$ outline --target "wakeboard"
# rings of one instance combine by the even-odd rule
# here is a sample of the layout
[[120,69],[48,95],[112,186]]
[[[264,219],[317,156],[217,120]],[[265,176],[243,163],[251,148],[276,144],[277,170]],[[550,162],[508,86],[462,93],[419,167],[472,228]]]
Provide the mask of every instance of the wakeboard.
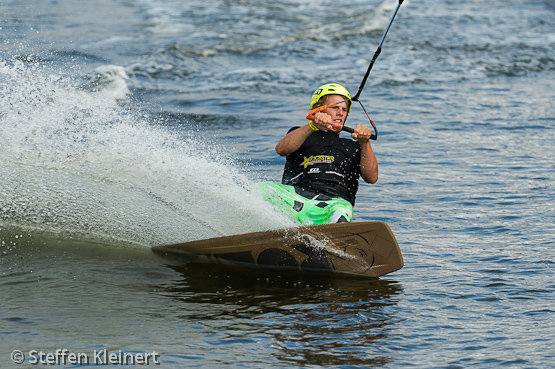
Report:
[[207,239],[171,245],[153,247],[153,251],[163,254],[175,254],[185,257],[189,262],[218,264],[259,269],[265,271],[285,271],[305,273],[324,273],[368,277],[379,277],[403,268],[403,259],[399,246],[390,228],[386,223],[377,221],[304,226],[302,227],[258,232]]

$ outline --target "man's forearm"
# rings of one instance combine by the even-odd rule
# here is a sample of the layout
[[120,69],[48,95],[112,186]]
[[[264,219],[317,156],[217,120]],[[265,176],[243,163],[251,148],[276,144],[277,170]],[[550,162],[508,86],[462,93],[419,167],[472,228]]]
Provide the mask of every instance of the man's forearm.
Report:
[[314,132],[307,123],[306,125],[294,130],[295,131],[290,132],[279,141],[275,148],[277,153],[281,156],[287,156],[298,150],[310,135]]

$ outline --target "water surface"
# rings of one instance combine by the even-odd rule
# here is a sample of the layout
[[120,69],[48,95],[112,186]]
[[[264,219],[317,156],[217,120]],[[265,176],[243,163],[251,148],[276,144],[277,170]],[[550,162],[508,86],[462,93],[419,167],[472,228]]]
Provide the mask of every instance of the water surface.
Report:
[[[96,350],[131,353],[158,352],[163,368],[212,367],[284,367],[553,368],[555,338],[553,266],[555,262],[554,137],[555,6],[552,1],[404,1],[361,97],[380,133],[373,146],[381,166],[378,184],[360,186],[355,209],[355,221],[379,220],[387,222],[399,241],[406,267],[378,280],[367,280],[247,273],[191,264],[151,253],[151,246],[291,226],[257,196],[256,181],[280,181],[283,162],[273,147],[290,126],[302,124],[313,89],[326,82],[337,81],[355,93],[397,2],[376,0],[339,3],[331,1],[85,1],[62,0],[51,2],[4,2],[0,8],[0,278],[0,362],[3,368],[32,366],[30,361],[17,366],[9,356],[14,350],[54,352],[59,348],[90,355]],[[350,125],[366,122],[362,111],[355,107],[348,121]]]

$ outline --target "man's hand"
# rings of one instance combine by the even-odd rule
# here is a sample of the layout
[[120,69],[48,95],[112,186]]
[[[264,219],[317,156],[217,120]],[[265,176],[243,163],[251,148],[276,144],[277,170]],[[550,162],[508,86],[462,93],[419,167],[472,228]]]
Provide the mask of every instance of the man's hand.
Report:
[[314,116],[313,124],[320,130],[327,132],[331,130],[332,131],[337,132],[341,131],[342,125],[341,123],[332,120],[332,118],[329,114],[322,112],[317,112]]
[[361,125],[357,125],[354,130],[354,131],[351,135],[352,138],[356,140],[360,143],[364,143],[369,142],[370,138],[372,135],[372,129],[368,127]]

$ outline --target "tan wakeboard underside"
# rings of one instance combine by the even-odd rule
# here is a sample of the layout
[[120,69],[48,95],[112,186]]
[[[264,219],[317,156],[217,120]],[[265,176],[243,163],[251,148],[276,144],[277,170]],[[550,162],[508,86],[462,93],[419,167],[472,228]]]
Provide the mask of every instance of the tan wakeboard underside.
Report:
[[385,222],[372,221],[308,226],[304,227],[259,232],[215,238],[153,248],[155,252],[180,254],[187,257],[190,261],[251,267],[263,270],[285,270],[303,272],[325,272],[372,277],[378,277],[403,268],[403,259],[398,244],[390,228]]

